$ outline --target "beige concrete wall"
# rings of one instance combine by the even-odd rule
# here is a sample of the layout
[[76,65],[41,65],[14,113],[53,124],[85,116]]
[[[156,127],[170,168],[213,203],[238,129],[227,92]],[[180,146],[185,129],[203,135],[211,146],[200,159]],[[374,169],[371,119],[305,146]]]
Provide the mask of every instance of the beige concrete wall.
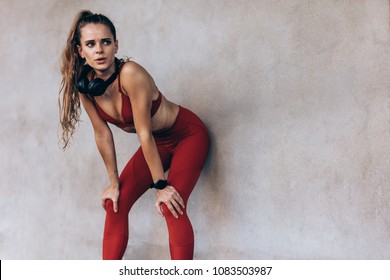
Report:
[[[99,259],[104,216],[100,203],[100,192],[107,183],[104,167],[95,147],[91,126],[85,114],[71,148],[64,153],[57,146],[58,122],[57,95],[60,79],[58,60],[72,20],[79,9],[88,8],[105,14],[112,18],[117,27],[120,46],[119,56],[128,55],[147,68],[168,98],[193,110],[205,121],[212,134],[212,150],[204,172],[188,206],[196,234],[195,259],[390,259],[390,131],[389,2],[385,0],[370,0],[198,1],[78,1],[50,0],[28,1],[0,0],[1,51],[0,116],[0,210],[0,259]],[[134,207],[130,216],[131,236],[125,259],[169,259],[165,222],[154,211],[154,192],[148,192]],[[135,136],[122,133],[113,127],[120,168],[139,145]]]

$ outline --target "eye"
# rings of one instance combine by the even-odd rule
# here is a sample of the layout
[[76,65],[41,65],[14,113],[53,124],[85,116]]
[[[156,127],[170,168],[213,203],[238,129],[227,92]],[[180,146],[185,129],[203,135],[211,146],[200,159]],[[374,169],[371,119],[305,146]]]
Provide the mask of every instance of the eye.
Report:
[[86,46],[89,47],[93,47],[94,45],[94,43],[92,42],[86,42]]
[[103,40],[103,44],[106,45],[110,45],[111,44],[111,40]]

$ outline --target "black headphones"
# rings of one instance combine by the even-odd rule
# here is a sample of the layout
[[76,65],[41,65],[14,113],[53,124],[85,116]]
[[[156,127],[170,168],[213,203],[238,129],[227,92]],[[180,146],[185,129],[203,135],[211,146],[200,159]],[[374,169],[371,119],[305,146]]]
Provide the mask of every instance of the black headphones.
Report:
[[115,58],[115,72],[106,80],[100,79],[102,78],[97,78],[90,81],[88,79],[87,75],[92,69],[93,68],[88,65],[84,65],[83,69],[78,79],[77,80],[77,88],[81,94],[87,94],[93,96],[98,96],[103,95],[107,88],[116,78],[119,72],[119,67],[120,63],[121,63],[119,59]]

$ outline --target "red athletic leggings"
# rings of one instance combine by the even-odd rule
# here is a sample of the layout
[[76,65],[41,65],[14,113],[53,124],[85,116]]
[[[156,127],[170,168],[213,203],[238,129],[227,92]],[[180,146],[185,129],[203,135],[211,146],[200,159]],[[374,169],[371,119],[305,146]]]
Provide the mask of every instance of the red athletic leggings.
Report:
[[[179,113],[172,127],[167,131],[158,134],[154,134],[155,140],[165,171],[169,169],[168,180],[169,184],[176,188],[186,205],[189,197],[199,177],[207,156],[210,142],[208,132],[201,120],[192,112],[180,106]],[[152,177],[140,147],[126,165],[119,178],[120,186],[119,208],[117,213],[113,212],[112,200],[106,200],[106,216],[103,243],[103,259],[122,259],[127,246],[128,238],[128,215],[131,208],[138,198],[147,191],[152,181]],[[163,209],[168,229],[171,259],[193,259],[194,235],[191,223],[187,215],[186,208],[182,210],[184,214],[175,219],[164,203]]]

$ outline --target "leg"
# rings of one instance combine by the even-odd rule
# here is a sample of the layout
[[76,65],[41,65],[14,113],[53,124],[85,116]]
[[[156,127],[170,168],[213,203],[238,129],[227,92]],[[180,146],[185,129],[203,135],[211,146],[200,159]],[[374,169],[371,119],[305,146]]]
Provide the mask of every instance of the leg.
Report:
[[[181,141],[175,148],[168,177],[168,182],[175,187],[182,197],[186,206],[189,197],[199,177],[208,153],[209,145],[209,137],[207,131],[204,126],[197,125],[192,127],[193,133]],[[169,234],[170,253],[172,259],[193,259],[194,235],[192,226],[187,214],[186,208],[183,210],[184,214],[177,219],[172,215],[165,205],[163,205],[164,215],[167,223]]]
[[[143,155],[141,147],[140,147],[127,164],[121,174],[119,179],[121,190],[118,204],[119,208],[117,214],[113,210],[113,204],[111,200],[106,200],[106,217],[104,229],[103,248],[103,259],[122,259],[126,249],[128,240],[128,215],[131,208],[138,199],[140,197],[148,190],[149,186],[152,182],[152,178],[148,167]],[[164,166],[168,166],[170,161],[170,156],[168,152],[161,150],[159,150]]]

